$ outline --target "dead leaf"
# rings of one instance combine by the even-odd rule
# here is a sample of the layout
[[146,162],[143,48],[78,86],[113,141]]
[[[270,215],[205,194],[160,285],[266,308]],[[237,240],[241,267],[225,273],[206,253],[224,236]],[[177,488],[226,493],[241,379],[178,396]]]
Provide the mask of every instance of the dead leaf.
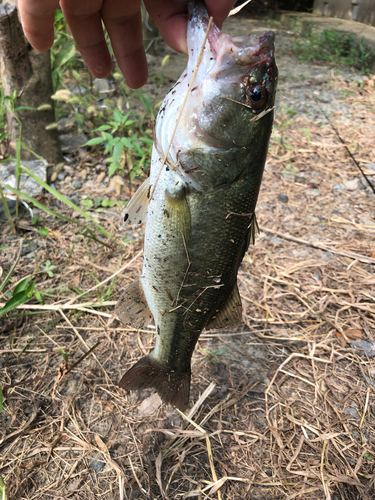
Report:
[[100,183],[102,182],[106,175],[106,172],[102,172],[98,175],[97,180],[97,182]]
[[71,283],[71,285],[75,287],[79,287],[81,281],[81,277],[79,273],[77,273],[77,274],[74,278]]
[[[349,340],[357,340],[362,339],[363,335],[360,331],[352,329],[344,330],[345,334]],[[337,337],[340,341],[343,347],[345,346],[347,342],[342,334],[338,331],[335,332]]]

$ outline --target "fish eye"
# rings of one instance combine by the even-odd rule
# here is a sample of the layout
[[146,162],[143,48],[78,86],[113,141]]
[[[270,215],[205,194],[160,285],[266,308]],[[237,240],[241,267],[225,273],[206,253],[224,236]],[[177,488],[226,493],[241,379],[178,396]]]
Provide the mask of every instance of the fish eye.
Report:
[[246,91],[247,100],[249,103],[252,109],[257,110],[261,109],[267,101],[267,90],[263,86],[259,84],[255,84],[247,88]]

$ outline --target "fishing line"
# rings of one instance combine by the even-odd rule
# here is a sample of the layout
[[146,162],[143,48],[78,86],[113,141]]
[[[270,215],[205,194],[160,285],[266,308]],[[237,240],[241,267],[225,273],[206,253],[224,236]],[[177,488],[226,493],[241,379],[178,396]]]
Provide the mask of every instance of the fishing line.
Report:
[[348,154],[363,176],[372,190],[374,195],[375,195],[375,185],[373,185],[367,176],[364,172],[362,168],[353,155],[349,149],[345,141],[343,140],[335,126],[332,123],[329,118],[324,109],[316,99],[315,100],[316,103],[327,120],[329,124],[342,144],[343,144]]
[[152,198],[154,193],[162,171],[165,164],[177,130],[187,99],[190,93],[192,87],[200,64],[202,59],[205,46],[213,20],[212,15],[209,20],[207,28],[203,42],[201,47],[196,66],[195,67],[186,93],[179,113],[177,119],[170,141],[161,166],[159,172],[152,190],[149,197],[150,201]]

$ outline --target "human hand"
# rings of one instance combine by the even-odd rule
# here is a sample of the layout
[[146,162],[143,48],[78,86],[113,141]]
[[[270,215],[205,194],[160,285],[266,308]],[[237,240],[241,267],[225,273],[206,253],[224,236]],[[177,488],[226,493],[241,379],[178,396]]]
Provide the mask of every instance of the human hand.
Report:
[[[100,78],[108,76],[112,69],[112,60],[105,39],[102,23],[103,22],[108,32],[116,59],[128,85],[132,88],[139,88],[146,82],[148,74],[146,58],[143,44],[140,0],[60,0],[60,4],[77,46],[93,76]],[[186,40],[187,18],[187,0],[145,0],[145,6],[167,44],[179,52],[187,53]],[[19,0],[19,9],[25,34],[32,46],[39,51],[47,50],[52,46],[54,38],[54,16],[59,0]],[[213,17],[216,24],[221,27],[236,0],[205,0],[209,14]]]

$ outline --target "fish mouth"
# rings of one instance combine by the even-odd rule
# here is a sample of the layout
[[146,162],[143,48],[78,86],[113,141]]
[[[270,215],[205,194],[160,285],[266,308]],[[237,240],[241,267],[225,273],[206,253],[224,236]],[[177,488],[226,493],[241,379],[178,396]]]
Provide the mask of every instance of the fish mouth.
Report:
[[214,78],[227,78],[229,71],[232,76],[231,81],[240,81],[244,76],[260,66],[264,65],[265,69],[271,77],[269,70],[274,67],[275,63],[274,54],[274,47],[275,33],[271,31],[267,31],[260,35],[250,35],[239,37],[233,37],[220,32],[216,37],[217,31],[213,30],[213,35],[208,38],[211,52],[214,59],[214,64],[209,71],[209,75]]
[[[212,22],[200,66],[196,76],[196,81],[199,82],[207,76],[217,79],[223,79],[228,82],[239,83],[252,71],[259,66],[264,64],[267,70],[275,66],[274,55],[274,47],[275,33],[270,30],[258,35],[256,34],[234,37],[224,33]],[[209,17],[203,0],[189,1],[189,8],[187,40],[189,60],[188,65],[188,79],[190,79],[196,66],[209,24]]]

